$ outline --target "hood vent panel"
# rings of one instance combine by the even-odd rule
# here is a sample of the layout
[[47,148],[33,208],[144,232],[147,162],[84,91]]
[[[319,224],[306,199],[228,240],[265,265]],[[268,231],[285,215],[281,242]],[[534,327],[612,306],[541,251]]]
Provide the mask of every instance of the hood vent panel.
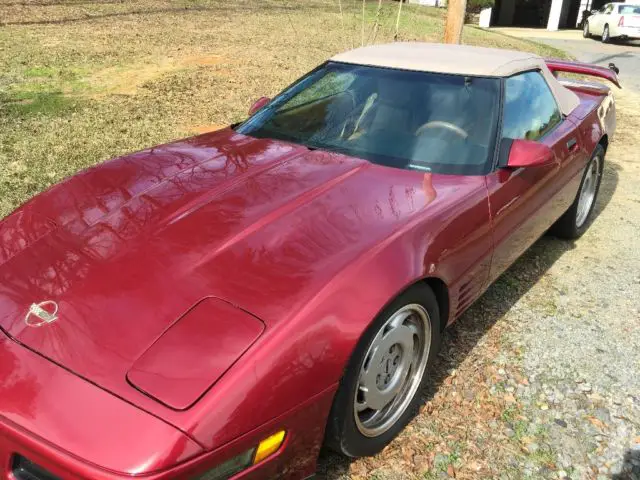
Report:
[[175,323],[135,361],[127,376],[128,381],[139,390],[174,410],[185,410],[192,406],[241,357],[258,338],[264,330],[264,325],[260,320],[220,299],[209,297],[200,301]]

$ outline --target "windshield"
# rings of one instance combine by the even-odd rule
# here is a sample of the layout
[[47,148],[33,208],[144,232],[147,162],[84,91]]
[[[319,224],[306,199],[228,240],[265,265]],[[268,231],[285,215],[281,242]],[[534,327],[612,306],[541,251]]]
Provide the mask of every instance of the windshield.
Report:
[[500,84],[499,79],[417,72],[329,62],[314,71],[286,90],[237,129],[239,133],[261,138],[272,138],[360,157],[375,163],[392,167],[455,174],[486,174],[490,169],[493,155],[498,113]]
[[622,14],[640,14],[640,6],[635,6],[630,5],[626,6],[620,6],[619,9],[619,13]]

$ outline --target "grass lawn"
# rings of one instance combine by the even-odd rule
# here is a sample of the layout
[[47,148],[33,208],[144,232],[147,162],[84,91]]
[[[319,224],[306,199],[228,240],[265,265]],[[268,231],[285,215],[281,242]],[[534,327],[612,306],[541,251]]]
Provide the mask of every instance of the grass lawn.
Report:
[[[272,95],[334,53],[359,45],[362,40],[361,1],[342,0],[343,16],[339,12],[339,0],[20,0],[0,0],[0,218],[43,189],[80,169],[106,159],[161,142],[217,128],[242,119],[253,100],[262,95]],[[399,39],[439,41],[442,35],[444,10],[405,4],[402,12]],[[377,1],[368,0],[364,33],[366,43],[392,41],[398,2],[386,2],[377,16]],[[533,51],[549,56],[563,55],[549,47],[470,27],[464,33],[464,43]]]

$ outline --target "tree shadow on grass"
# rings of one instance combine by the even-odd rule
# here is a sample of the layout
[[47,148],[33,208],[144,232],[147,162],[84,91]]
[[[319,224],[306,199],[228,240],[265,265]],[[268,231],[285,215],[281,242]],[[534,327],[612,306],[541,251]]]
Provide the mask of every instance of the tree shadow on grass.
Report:
[[623,465],[620,473],[612,475],[612,480],[640,480],[640,445],[637,445],[637,448],[631,449],[626,451],[623,461]]
[[9,117],[25,117],[38,115],[49,116],[60,116],[68,113],[76,109],[81,102],[77,99],[71,98],[60,92],[55,91],[53,92],[19,92],[13,95],[4,95],[0,94],[0,113]]
[[[431,382],[424,393],[423,403],[431,400],[451,371],[459,366],[482,338],[539,280],[555,263],[564,253],[576,248],[574,242],[563,240],[550,236],[545,236],[540,239],[497,280],[486,292],[458,321],[445,331],[442,348],[437,361],[430,373]],[[331,452],[323,451],[320,456],[318,467],[318,479],[335,480],[348,477],[351,460]],[[613,163],[608,163],[604,173],[598,199],[594,211],[594,220],[602,213],[613,197],[618,181],[618,167]],[[627,479],[621,476],[618,480]]]

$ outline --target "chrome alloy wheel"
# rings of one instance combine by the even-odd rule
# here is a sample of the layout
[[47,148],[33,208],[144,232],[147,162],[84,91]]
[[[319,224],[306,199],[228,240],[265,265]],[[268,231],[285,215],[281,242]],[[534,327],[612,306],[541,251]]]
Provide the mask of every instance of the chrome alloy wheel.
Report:
[[431,346],[431,320],[425,308],[418,304],[409,304],[396,311],[384,324],[377,333],[370,345],[359,373],[357,389],[354,400],[354,413],[356,426],[361,433],[368,437],[377,437],[393,426],[407,409],[420,386],[427,363]]
[[598,184],[600,180],[602,160],[599,156],[595,156],[587,168],[587,171],[585,175],[579,195],[579,199],[576,214],[576,227],[579,228],[583,226],[587,219],[594,203],[596,195]]

